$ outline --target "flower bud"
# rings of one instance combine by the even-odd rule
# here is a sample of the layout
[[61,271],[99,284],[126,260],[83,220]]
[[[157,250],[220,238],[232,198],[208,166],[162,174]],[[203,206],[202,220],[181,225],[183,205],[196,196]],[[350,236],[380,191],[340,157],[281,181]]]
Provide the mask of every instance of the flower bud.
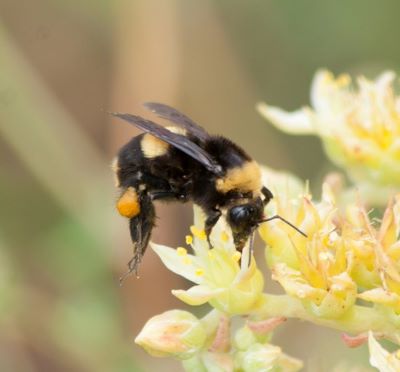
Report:
[[154,356],[161,357],[165,356],[174,357],[178,359],[187,359],[195,355],[204,345],[206,338],[206,332],[200,320],[190,313],[182,310],[171,310],[155,316],[148,320],[144,327],[134,341],[141,346],[150,354]]
[[298,371],[302,368],[303,364],[300,360],[290,357],[282,352],[279,347],[268,344],[262,344],[256,343],[249,348],[246,352],[238,353],[237,358],[237,362],[241,367],[244,372],[263,372],[279,370],[279,371],[292,372]]
[[242,350],[244,351],[248,349],[251,345],[257,342],[257,340],[254,334],[250,329],[249,327],[245,326],[243,326],[235,332],[234,339],[234,345],[238,350]]

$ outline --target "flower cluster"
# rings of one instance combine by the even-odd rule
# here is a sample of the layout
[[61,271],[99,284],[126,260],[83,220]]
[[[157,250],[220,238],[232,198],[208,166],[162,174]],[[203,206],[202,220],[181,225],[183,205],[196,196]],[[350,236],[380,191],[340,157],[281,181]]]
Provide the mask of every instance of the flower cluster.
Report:
[[235,248],[231,234],[223,219],[216,225],[211,236],[215,248],[210,249],[203,229],[205,217],[199,208],[195,208],[195,223],[191,228],[191,235],[186,236],[186,243],[194,253],[189,253],[187,248],[181,247],[176,249],[152,243],[152,248],[170,270],[195,283],[195,285],[187,290],[172,290],[173,294],[187,304],[195,306],[207,303],[214,309],[202,319],[197,318],[189,312],[177,310],[168,311],[149,320],[135,341],[153,356],[167,356],[184,360],[183,365],[187,371],[208,371],[218,367],[222,371],[241,370],[249,372],[279,368],[283,371],[292,372],[299,370],[302,366],[301,362],[284,354],[279,347],[270,344],[268,335],[272,329],[285,319],[274,318],[266,323],[260,322],[250,322],[232,334],[230,324],[232,318],[236,315],[248,315],[257,312],[263,301],[263,293],[264,279],[253,257],[250,260],[248,246],[243,250],[243,257]]
[[358,78],[359,92],[352,87],[351,78],[347,75],[341,75],[336,78],[329,71],[321,70],[315,76],[311,90],[311,100],[312,108],[306,107],[294,112],[289,113],[279,108],[262,103],[258,105],[259,112],[273,124],[283,131],[294,134],[313,134],[319,136],[322,140],[328,155],[332,161],[346,170],[350,177],[359,182],[367,182],[380,185],[393,185],[400,186],[400,101],[393,91],[393,82],[395,78],[395,74],[391,72],[384,72],[373,82],[363,77]]
[[[273,221],[260,227],[260,235],[267,244],[266,253],[267,262],[272,271],[272,278],[279,282],[289,296],[300,301],[302,310],[296,315],[306,319],[350,332],[363,333],[372,330],[396,342],[400,342],[400,311],[400,272],[399,257],[400,242],[398,238],[400,227],[400,195],[389,202],[379,227],[369,216],[363,205],[359,202],[347,205],[343,211],[336,206],[335,198],[328,184],[324,184],[321,200],[314,203],[309,193],[289,198],[278,192],[270,207],[272,211],[291,221],[307,234],[307,239],[279,220]],[[283,311],[278,315],[293,316]],[[360,299],[366,301],[365,305],[358,304]],[[274,316],[279,314],[273,313],[269,309],[269,315]],[[306,313],[299,315],[303,309]],[[267,302],[266,309],[271,304]]]
[[211,237],[215,247],[210,249],[203,229],[205,217],[199,208],[195,208],[195,224],[191,228],[192,235],[186,236],[186,243],[192,248],[193,254],[189,253],[186,248],[182,247],[175,249],[160,245],[152,244],[153,249],[170,270],[195,283],[196,285],[187,290],[173,290],[172,293],[182,301],[190,305],[201,305],[207,303],[224,313],[233,315],[246,314],[256,307],[263,290],[264,279],[253,258],[249,266],[248,250],[245,250],[243,260],[240,252],[236,251],[229,231],[223,219],[216,226]]
[[[201,319],[186,311],[173,310],[151,318],[135,340],[152,355],[173,357],[181,360],[186,371],[296,371],[302,368],[302,362],[283,353],[280,348],[270,343],[272,330],[288,318],[296,318],[341,331],[344,342],[352,348],[368,341],[371,365],[382,371],[400,371],[400,352],[390,354],[375,339],[382,338],[400,345],[400,104],[392,89],[394,74],[386,72],[374,82],[359,78],[359,92],[352,88],[350,79],[346,74],[335,78],[329,72],[321,71],[316,74],[312,89],[312,107],[291,113],[263,104],[259,105],[260,112],[278,127],[290,133],[303,134],[316,134],[320,136],[330,158],[345,169],[359,191],[341,191],[330,176],[323,185],[320,199],[314,199],[303,182],[291,175],[263,167],[263,182],[275,196],[265,209],[265,216],[278,215],[304,232],[305,237],[282,220],[276,219],[260,225],[259,232],[265,244],[266,262],[272,273],[271,278],[280,284],[283,294],[264,293],[264,277],[246,246],[242,253],[236,251],[229,228],[222,217],[210,235],[214,248],[210,249],[204,231],[204,214],[195,207],[195,221],[186,240],[186,246],[175,249],[152,243],[153,249],[168,269],[194,283],[192,288],[172,290],[173,294],[185,303],[194,306],[208,304],[212,310]],[[384,187],[380,197],[364,198],[362,191],[365,185],[376,194]],[[385,198],[385,209],[377,220],[377,212],[369,208],[379,199],[376,205],[381,206]],[[385,192],[390,189],[391,197]]]

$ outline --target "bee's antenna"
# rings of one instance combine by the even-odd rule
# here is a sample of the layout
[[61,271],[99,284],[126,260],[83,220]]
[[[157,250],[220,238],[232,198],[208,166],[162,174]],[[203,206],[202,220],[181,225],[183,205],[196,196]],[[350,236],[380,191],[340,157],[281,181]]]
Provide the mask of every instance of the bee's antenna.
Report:
[[307,238],[307,235],[294,225],[282,217],[278,215],[274,215],[274,216],[268,218],[260,221],[260,223],[268,222],[275,219],[279,219],[284,222],[298,232],[302,235]]

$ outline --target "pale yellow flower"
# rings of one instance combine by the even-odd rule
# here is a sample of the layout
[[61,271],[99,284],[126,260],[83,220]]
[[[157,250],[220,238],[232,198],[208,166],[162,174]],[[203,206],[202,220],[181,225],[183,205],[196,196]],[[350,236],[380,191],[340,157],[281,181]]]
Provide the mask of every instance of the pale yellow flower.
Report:
[[306,195],[295,197],[287,197],[283,194],[277,195],[271,203],[271,207],[275,209],[273,213],[279,214],[306,233],[306,238],[279,220],[263,224],[259,229],[261,236],[268,245],[266,251],[267,261],[273,272],[273,279],[277,280],[289,295],[299,298],[307,309],[317,316],[329,318],[339,317],[355,303],[357,292],[357,286],[351,276],[352,263],[349,243],[346,236],[341,235],[341,231],[338,231],[338,211],[335,204],[335,200],[329,186],[325,184],[320,202],[313,202],[310,195]]
[[258,105],[259,112],[273,124],[283,131],[294,134],[313,134],[319,136],[322,140],[328,155],[334,163],[346,169],[354,180],[358,181],[362,180],[381,185],[400,185],[400,98],[393,92],[393,82],[395,78],[395,74],[391,72],[384,72],[374,82],[362,77],[358,78],[358,91],[351,86],[351,78],[347,75],[341,75],[336,78],[329,71],[321,70],[316,73],[311,90],[311,102],[312,108],[306,107],[294,112],[287,112],[279,108],[262,103]]
[[149,319],[142,330],[134,341],[141,346],[150,354],[154,356],[163,357],[167,356],[182,359],[190,358],[198,352],[203,346],[206,340],[206,331],[204,325],[195,316],[188,312],[180,310],[171,310]]
[[214,249],[209,249],[203,229],[204,223],[204,217],[199,208],[195,208],[195,224],[192,228],[193,238],[187,238],[195,253],[191,254],[183,247],[175,249],[153,243],[152,248],[159,256],[168,269],[197,284],[187,290],[173,290],[172,293],[181,300],[190,305],[200,305],[208,302],[217,309],[227,314],[246,314],[256,307],[262,293],[264,281],[262,273],[258,269],[253,258],[249,266],[248,247],[243,250],[243,257],[235,249],[229,228],[222,217],[214,228],[211,237],[214,245]]
[[400,245],[399,237],[400,225],[400,195],[397,195],[389,204],[384,214],[379,230],[372,232],[376,237],[376,243],[374,247],[374,268],[379,278],[379,283],[374,286],[370,289],[360,294],[359,297],[367,301],[382,305],[386,308],[392,309],[392,316],[400,326],[400,320],[398,316],[400,313]]
[[370,364],[381,372],[396,372],[400,371],[400,366],[399,351],[395,353],[390,353],[381,346],[376,340],[371,332],[369,332],[368,343],[370,355]]
[[308,193],[299,196],[287,195],[282,191],[277,193],[267,208],[267,214],[278,214],[306,233],[306,238],[280,220],[271,221],[262,225],[259,230],[261,236],[267,244],[266,252],[267,262],[272,271],[273,278],[281,284],[287,294],[301,300],[305,309],[320,318],[332,319],[340,317],[354,305],[357,298],[374,303],[377,310],[392,324],[400,326],[400,195],[395,196],[389,203],[380,224],[372,220],[360,201],[347,205],[344,210],[339,210],[336,206],[335,198],[328,184],[324,184],[321,201],[314,202]]

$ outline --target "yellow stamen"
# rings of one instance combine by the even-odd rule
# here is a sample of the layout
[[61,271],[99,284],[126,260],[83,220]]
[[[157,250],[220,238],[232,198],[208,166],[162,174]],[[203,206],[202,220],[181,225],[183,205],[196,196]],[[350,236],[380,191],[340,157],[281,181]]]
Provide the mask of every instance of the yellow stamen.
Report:
[[237,251],[232,255],[232,259],[236,262],[240,262],[239,261],[241,257],[241,252]]
[[192,263],[192,261],[190,257],[185,256],[184,258],[183,256],[183,263],[186,265],[191,265]]
[[197,268],[195,271],[195,275],[198,276],[203,276],[204,274],[204,270],[201,268]]
[[180,256],[186,256],[187,254],[187,250],[183,247],[178,247],[177,250],[177,255]]
[[199,229],[195,226],[191,226],[190,229],[193,235],[201,240],[206,240],[206,234],[204,230],[200,229]]
[[351,80],[350,76],[346,74],[342,74],[337,77],[336,82],[337,86],[341,88],[342,87],[344,87],[350,84]]
[[186,244],[191,245],[193,242],[193,237],[190,235],[186,235],[185,239],[186,243]]
[[229,241],[229,235],[224,231],[221,232],[221,237],[220,237],[222,241],[226,243],[227,242]]

